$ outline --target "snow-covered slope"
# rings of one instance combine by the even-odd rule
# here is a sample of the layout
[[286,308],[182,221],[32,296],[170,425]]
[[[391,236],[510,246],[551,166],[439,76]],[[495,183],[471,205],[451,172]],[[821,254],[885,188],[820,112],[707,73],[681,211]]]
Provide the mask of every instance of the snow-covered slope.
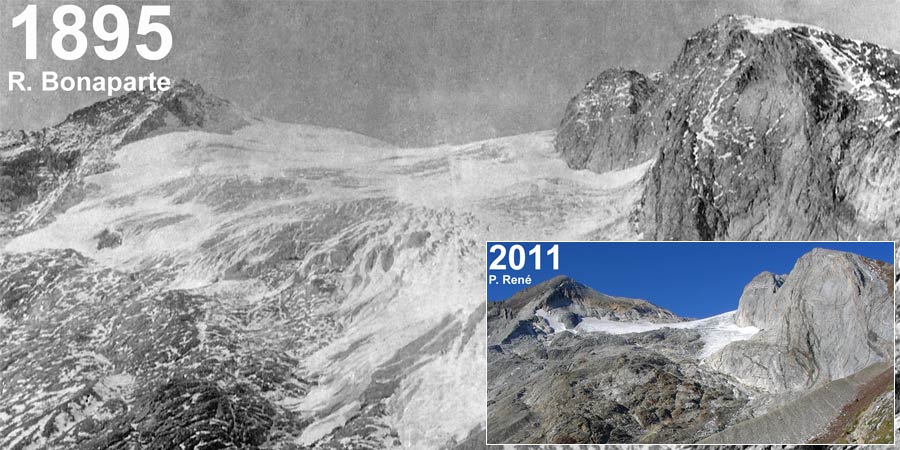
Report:
[[[550,131],[439,148],[401,149],[348,132],[254,119],[225,135],[196,129],[149,136],[110,152],[105,169],[77,178],[84,196],[34,229],[9,238],[0,257],[0,290],[7,300],[0,316],[4,386],[18,386],[15,390],[0,388],[0,448],[60,447],[107,439],[111,448],[125,448],[137,439],[168,439],[166,421],[195,421],[183,442],[197,444],[215,423],[198,402],[179,417],[159,400],[183,391],[228,400],[234,409],[256,404],[276,420],[248,414],[242,426],[255,431],[249,435],[215,430],[216,439],[243,445],[371,445],[377,447],[440,448],[469,438],[483,423],[484,376],[471,376],[484,371],[483,240],[516,236],[525,239],[576,239],[599,235],[627,239],[637,237],[627,217],[636,207],[641,179],[649,164],[606,174],[571,170],[554,155]],[[98,429],[88,438],[81,433],[90,418]],[[140,421],[134,414],[148,409],[158,413]],[[142,424],[136,428],[120,428],[123,420]],[[60,328],[65,331],[42,335],[38,330]],[[123,404],[121,411],[97,405]],[[185,381],[168,388],[173,378]]]
[[[704,238],[721,237],[714,214],[748,207],[734,198],[755,199],[773,185],[768,178],[718,178],[718,186],[708,177],[770,167],[768,156],[750,165],[762,139],[773,134],[770,147],[802,162],[833,161],[839,172],[816,163],[785,174],[803,176],[784,194],[806,195],[834,173],[839,187],[821,199],[845,198],[855,209],[853,232],[865,237],[896,229],[896,164],[881,166],[896,154],[895,95],[878,80],[896,80],[895,55],[866,51],[840,56],[854,44],[829,40],[830,61],[812,39],[776,29],[771,34],[820,64],[830,94],[854,96],[850,131],[827,125],[827,138],[853,137],[840,159],[800,153],[807,141],[788,142],[788,120],[803,121],[789,95],[760,96],[773,85],[739,81],[755,67],[768,68],[767,76],[780,76],[779,65],[754,66],[724,40],[692,41],[691,48],[705,55],[711,42],[723,43],[708,63],[692,62],[693,53],[685,53],[681,87],[698,74],[697,93],[688,89],[664,98],[674,134],[649,133],[650,138],[684,144],[668,153],[637,146],[605,173],[570,170],[554,151],[550,132],[437,148],[401,149],[349,132],[253,119],[191,85],[181,85],[167,96],[131,94],[75,112],[60,126],[33,132],[0,132],[0,301],[0,448],[165,448],[211,446],[257,448],[480,448],[484,442],[484,363],[483,241],[491,239],[636,239],[636,210],[654,211],[648,185],[665,197],[658,217],[703,203],[708,213],[673,217],[670,238],[691,234],[680,226],[704,225]],[[729,217],[734,236],[812,237],[822,228],[754,227],[759,217]],[[616,86],[612,117],[645,101],[647,84],[630,73],[627,94],[615,79],[598,86]],[[744,400],[718,379],[710,396],[696,398],[732,408]],[[709,108],[761,118],[759,129],[743,130],[721,115],[697,115]],[[800,106],[834,115],[841,111],[826,94]],[[751,88],[741,102],[706,95],[739,85]],[[843,58],[870,62],[871,86]],[[626,365],[638,381],[645,366],[639,357]],[[768,217],[789,217],[794,212],[757,209]],[[619,339],[624,337],[592,332],[591,340]],[[688,340],[695,330],[673,330]],[[638,385],[628,395],[651,393]],[[672,163],[692,171],[665,170]],[[642,177],[656,166],[650,184]],[[718,28],[703,36],[720,37]]]
[[[583,318],[579,324],[572,330],[567,330],[563,324],[556,322],[561,328],[554,327],[554,331],[595,332],[618,334],[641,333],[665,328],[694,330],[700,333],[700,337],[704,344],[701,352],[697,354],[697,359],[704,359],[732,342],[749,339],[760,330],[754,326],[738,326],[734,320],[735,310],[714,316],[697,320],[675,323],[654,323],[641,321],[633,322],[615,321],[590,317]],[[541,311],[541,316],[549,316],[545,311]],[[551,321],[551,326],[555,322]]]

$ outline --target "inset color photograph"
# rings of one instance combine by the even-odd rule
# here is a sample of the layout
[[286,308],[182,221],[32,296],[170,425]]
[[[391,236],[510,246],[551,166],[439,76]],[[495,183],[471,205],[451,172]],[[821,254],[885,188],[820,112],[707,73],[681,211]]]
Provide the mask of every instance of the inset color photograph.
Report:
[[595,443],[728,444],[891,444],[894,440],[893,242],[609,242],[517,243],[488,243],[487,298],[487,444],[591,444]]

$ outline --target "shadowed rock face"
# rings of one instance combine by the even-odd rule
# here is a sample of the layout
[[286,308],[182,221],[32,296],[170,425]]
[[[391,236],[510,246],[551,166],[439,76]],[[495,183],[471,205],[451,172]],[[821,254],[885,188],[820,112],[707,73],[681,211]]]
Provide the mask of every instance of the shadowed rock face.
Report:
[[[557,148],[571,166],[603,171],[621,166],[625,161],[656,159],[646,182],[640,215],[640,228],[649,239],[736,239],[885,238],[896,234],[900,216],[890,200],[900,189],[900,120],[900,54],[875,45],[846,39],[815,27],[779,25],[755,18],[727,16],[690,38],[669,70],[662,75],[652,91],[637,89],[640,94],[622,97],[615,88],[598,89],[596,79],[570,104],[557,135]],[[604,75],[598,79],[641,80],[638,75]],[[635,108],[588,107],[622,102]]]
[[638,72],[620,69],[612,69],[603,72],[588,83],[583,90],[569,102],[554,145],[571,167],[578,169],[588,169],[599,172],[630,167],[648,159],[652,154],[649,149],[638,146],[638,134],[632,132],[640,121],[642,108],[654,91],[654,83]]
[[892,359],[892,292],[889,288],[890,269],[888,264],[847,253],[821,249],[815,249],[799,259],[781,287],[771,291],[776,286],[773,275],[765,273],[755,278],[744,292],[737,317],[763,330],[749,340],[731,343],[708,360],[709,365],[717,370],[730,374],[744,383],[771,391],[806,389],[848,376],[874,364]]

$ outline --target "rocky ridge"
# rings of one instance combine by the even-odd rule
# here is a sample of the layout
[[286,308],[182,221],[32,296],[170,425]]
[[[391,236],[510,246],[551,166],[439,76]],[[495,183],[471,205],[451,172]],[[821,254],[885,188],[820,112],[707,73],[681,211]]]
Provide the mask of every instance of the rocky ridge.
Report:
[[114,152],[122,146],[157,134],[190,129],[203,129],[213,132],[227,132],[247,124],[248,116],[229,102],[207,94],[200,86],[181,80],[166,91],[133,92],[77,110],[56,126],[35,131],[0,131],[0,236],[18,235],[34,228],[54,212],[60,212],[79,201],[91,187],[81,183],[85,177],[108,170]]
[[649,332],[618,335],[586,332],[561,332],[552,326],[572,328],[582,319],[599,318],[626,323],[633,322],[667,324],[681,323],[681,318],[648,302],[605,296],[567,277],[560,276],[523,290],[506,300],[488,304],[488,443],[512,442],[533,444],[690,442],[698,436],[706,436],[724,428],[735,419],[753,393],[721,375],[702,368],[693,357],[704,345],[699,332],[687,329],[663,328]]
[[[749,340],[731,343],[708,359],[707,364],[718,371],[732,375],[745,384],[773,392],[788,390],[804,390],[849,376],[877,363],[892,359],[893,353],[893,327],[889,319],[894,308],[890,283],[892,268],[886,263],[843,252],[816,249],[801,257],[779,288],[772,274],[764,273],[754,279],[741,297],[737,318],[763,329]],[[766,309],[766,314],[755,313],[759,308]]]
[[[719,350],[705,353],[712,319],[686,323],[672,313],[610,315],[611,303],[602,301],[595,310],[581,309],[581,298],[597,299],[606,297],[562,275],[524,290],[503,301],[488,303],[488,438],[490,443],[650,443],[654,442],[765,443],[769,444],[808,442],[825,432],[865,389],[881,395],[892,358],[893,338],[890,318],[893,274],[891,265],[844,252],[816,248],[799,258],[789,275],[759,274],[745,287],[737,312],[714,319],[753,328],[753,336],[717,335],[715,340],[728,339]],[[869,409],[865,423],[875,430],[891,419],[882,403]],[[874,436],[873,429],[847,431],[848,435]],[[594,319],[605,319],[588,328],[577,327]]]
[[[638,226],[648,239],[800,239],[887,238],[896,235],[900,218],[890,199],[900,191],[900,119],[900,54],[889,49],[845,38],[813,26],[728,15],[688,39],[676,60],[649,89],[638,89],[632,100],[618,89],[597,89],[596,79],[570,102],[556,138],[556,147],[571,167],[605,171],[631,161],[656,160],[646,181]],[[614,68],[596,77],[617,86],[646,77]],[[626,103],[632,106],[611,115],[610,109],[593,106]]]
[[[507,343],[521,336],[533,336],[554,331],[549,320],[556,322],[569,329],[575,328],[584,317],[622,321],[635,321],[639,320],[656,323],[671,323],[683,320],[671,312],[644,300],[610,296],[600,293],[565,276],[558,276],[517,293],[508,300],[501,303],[488,303],[489,343]],[[547,316],[540,317],[546,311]]]

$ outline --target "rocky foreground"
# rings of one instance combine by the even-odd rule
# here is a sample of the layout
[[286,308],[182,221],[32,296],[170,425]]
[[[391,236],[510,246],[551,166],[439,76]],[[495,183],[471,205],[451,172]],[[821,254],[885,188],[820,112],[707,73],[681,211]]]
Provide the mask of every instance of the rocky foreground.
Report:
[[[558,277],[525,290],[504,301],[488,304],[488,443],[772,443],[804,443],[823,438],[863,400],[864,423],[893,424],[893,410],[884,408],[884,393],[893,391],[892,265],[843,252],[816,249],[800,258],[791,272],[783,277],[763,272],[746,286],[737,311],[712,320],[687,322],[644,301],[605,296],[566,277]],[[861,423],[843,423],[835,440],[857,443],[885,442],[875,429],[860,433]],[[725,325],[744,326],[750,333],[717,333]],[[731,341],[720,348],[722,338]]]
[[[509,238],[545,240],[672,238],[870,238],[897,237],[896,52],[800,26],[763,27],[746,18],[726,18],[688,41],[678,63],[659,76],[626,75],[635,85],[621,105],[604,91],[618,76],[600,78],[587,108],[576,101],[558,133],[542,132],[457,146],[405,150],[351,132],[262,120],[184,81],[166,93],[132,93],[76,111],[56,127],[0,133],[0,448],[104,449],[108,448],[435,449],[485,448],[484,241]],[[717,376],[696,381],[713,402],[691,387],[683,394],[703,405],[722,405],[716,416],[723,420],[746,399]],[[653,344],[652,333],[642,343],[671,361],[684,355]],[[672,332],[690,349],[700,346],[694,330]],[[666,387],[693,380],[698,371],[657,381]],[[646,404],[641,422],[666,415]],[[608,151],[593,152],[599,136],[609,136]],[[637,436],[643,427],[629,421],[621,430]],[[611,351],[630,342],[613,335]],[[564,150],[570,141],[592,155]],[[660,312],[658,323],[680,323]],[[645,376],[640,362],[624,364]],[[657,355],[641,351],[638,357],[658,361]]]

